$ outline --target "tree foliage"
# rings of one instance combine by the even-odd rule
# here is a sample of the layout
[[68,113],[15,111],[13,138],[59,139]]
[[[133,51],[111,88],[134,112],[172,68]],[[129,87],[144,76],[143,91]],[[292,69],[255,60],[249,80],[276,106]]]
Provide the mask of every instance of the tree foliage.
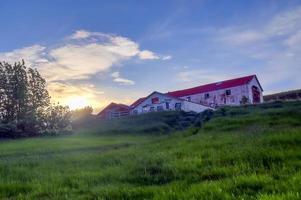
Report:
[[93,108],[89,106],[86,106],[86,107],[74,110],[71,113],[72,119],[73,121],[80,120],[88,118],[92,116]]
[[35,135],[41,135],[49,132],[54,133],[70,128],[70,113],[68,108],[58,105],[52,105],[50,102],[50,97],[46,87],[46,82],[45,80],[36,69],[28,68],[25,66],[25,62],[23,61],[12,64],[5,62],[0,62],[0,137],[15,137]]

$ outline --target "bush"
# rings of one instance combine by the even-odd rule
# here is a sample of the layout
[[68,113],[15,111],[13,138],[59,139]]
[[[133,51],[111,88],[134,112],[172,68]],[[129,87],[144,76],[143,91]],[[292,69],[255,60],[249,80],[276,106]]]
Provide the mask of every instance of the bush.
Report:
[[11,123],[5,123],[7,124],[0,123],[0,138],[15,138],[16,136],[16,130],[17,128],[15,124]]

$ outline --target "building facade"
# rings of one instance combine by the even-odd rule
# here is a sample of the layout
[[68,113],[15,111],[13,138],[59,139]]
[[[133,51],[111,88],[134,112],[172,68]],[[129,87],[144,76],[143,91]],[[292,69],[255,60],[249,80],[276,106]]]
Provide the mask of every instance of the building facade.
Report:
[[154,92],[147,96],[139,99],[129,106],[121,104],[112,103],[109,105],[98,114],[102,118],[109,119],[122,117],[131,114],[138,114],[157,111],[180,110],[188,112],[190,111],[201,112],[207,109],[213,109],[217,107],[226,105],[235,106],[245,104],[255,104],[263,102],[263,90],[255,74],[250,76],[247,76],[223,81],[199,86],[187,89],[170,92],[166,93]]
[[172,111],[170,110],[178,111],[182,110],[187,112],[192,111],[197,112],[201,112],[207,109],[211,109],[209,107],[196,103],[187,101],[184,99],[179,98],[158,92],[153,92],[148,96],[144,98],[139,99],[130,106],[131,112],[131,114],[138,114],[151,112],[160,111]]
[[174,91],[172,92],[168,92],[167,94],[189,101],[193,102],[198,103],[212,107],[216,107],[226,105],[232,105],[251,104],[262,103],[263,101],[262,88],[255,74],[250,76],[249,76],[228,80],[218,82],[200,86],[183,90]]

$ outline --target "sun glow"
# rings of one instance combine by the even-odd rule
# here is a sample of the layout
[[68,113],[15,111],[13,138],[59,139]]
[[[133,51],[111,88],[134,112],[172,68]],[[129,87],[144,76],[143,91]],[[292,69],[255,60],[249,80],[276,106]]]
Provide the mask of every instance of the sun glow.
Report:
[[67,100],[67,104],[71,110],[82,108],[86,106],[89,106],[89,102],[88,101],[85,97],[81,96],[74,96]]

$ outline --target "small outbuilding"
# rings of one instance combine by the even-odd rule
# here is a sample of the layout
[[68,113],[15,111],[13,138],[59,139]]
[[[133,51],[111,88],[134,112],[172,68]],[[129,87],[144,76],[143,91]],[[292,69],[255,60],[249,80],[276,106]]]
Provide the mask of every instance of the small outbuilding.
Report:
[[119,104],[112,102],[100,112],[96,115],[100,118],[103,119],[109,119],[120,118],[126,116],[128,116],[130,113],[130,107],[126,105],[122,104]]

